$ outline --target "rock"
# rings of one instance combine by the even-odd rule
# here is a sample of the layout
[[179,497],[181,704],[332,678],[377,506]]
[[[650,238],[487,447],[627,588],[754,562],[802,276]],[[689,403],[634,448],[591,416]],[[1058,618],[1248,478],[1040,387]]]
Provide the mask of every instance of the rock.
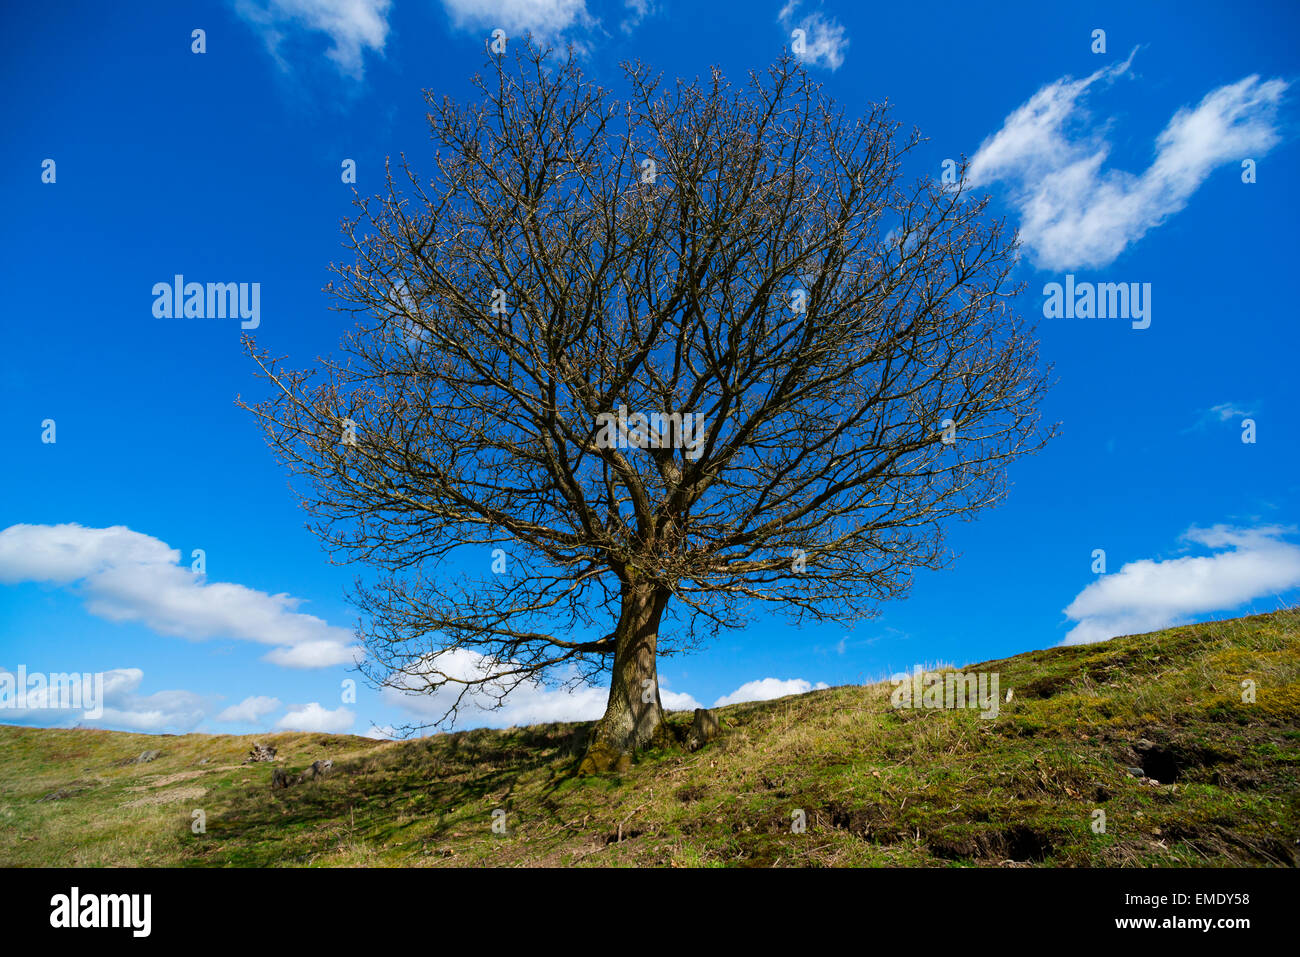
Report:
[[255,742],[253,746],[250,750],[249,755],[243,763],[269,762],[275,760],[276,748],[268,746]]
[[282,769],[278,768],[273,770],[271,782],[271,789],[286,789],[296,784],[300,784],[323,776],[330,772],[333,766],[332,760],[326,759],[313,762],[311,766],[298,775],[290,775]]
[[1143,769],[1139,767],[1133,767],[1131,766],[1124,769],[1133,776],[1139,778],[1139,779],[1145,776]]
[[133,762],[138,764],[151,762],[158,758],[161,752],[160,750],[155,749],[153,750],[147,750],[141,753]]
[[715,738],[720,734],[721,726],[715,714],[707,709],[697,708],[694,712],[694,719],[687,740],[689,750],[694,751]]
[[332,770],[333,763],[331,759],[316,761],[297,778],[299,783],[317,778],[323,776]]

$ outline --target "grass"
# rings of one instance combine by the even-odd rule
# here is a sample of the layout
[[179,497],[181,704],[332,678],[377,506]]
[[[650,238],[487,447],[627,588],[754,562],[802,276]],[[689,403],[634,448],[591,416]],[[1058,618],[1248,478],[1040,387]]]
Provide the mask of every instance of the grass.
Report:
[[[893,709],[888,684],[841,687],[720,709],[724,735],[696,753],[668,750],[641,755],[627,774],[580,778],[573,774],[590,725],[579,723],[461,732],[392,743],[320,733],[258,736],[279,749],[277,766],[295,773],[320,757],[335,760],[331,776],[284,791],[270,790],[271,764],[240,764],[254,738],[204,735],[167,736],[0,726],[0,864],[24,866],[1177,866],[1293,866],[1300,848],[1300,609],[1184,627],[1092,645],[1047,649],[963,669],[999,673],[1001,694],[1015,693],[991,721],[972,710]],[[151,763],[126,763],[149,748],[162,751]],[[1242,701],[1242,681],[1254,681],[1255,702]],[[691,715],[674,712],[668,720],[684,729]],[[204,829],[196,834],[194,811],[202,811]]]

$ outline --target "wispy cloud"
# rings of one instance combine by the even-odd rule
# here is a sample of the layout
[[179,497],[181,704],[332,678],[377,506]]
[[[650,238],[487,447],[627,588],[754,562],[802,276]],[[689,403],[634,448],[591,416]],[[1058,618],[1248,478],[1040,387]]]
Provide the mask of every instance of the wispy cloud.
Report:
[[1202,412],[1195,423],[1182,431],[1185,433],[1203,429],[1209,425],[1218,424],[1255,415],[1254,405],[1232,402],[1224,402],[1211,407]]
[[323,33],[331,43],[326,55],[342,73],[356,79],[363,78],[365,51],[383,52],[389,30],[388,15],[392,0],[236,0],[234,12],[261,35],[269,51],[281,68],[287,70],[289,65],[283,51],[286,42],[305,34]]
[[508,37],[513,38],[527,31],[540,40],[554,39],[573,27],[591,27],[597,23],[587,11],[585,0],[442,0],[442,5],[455,28],[462,29],[474,28],[489,30],[499,28],[505,30]]
[[627,14],[620,23],[620,29],[627,34],[631,34],[640,24],[644,19],[656,11],[656,7],[652,0],[625,0],[624,5]]
[[1105,67],[1078,81],[1066,76],[1045,86],[1006,119],[1001,129],[983,143],[970,164],[968,179],[974,187],[1000,180],[1010,183],[1012,201],[1021,214],[1020,234],[1038,267],[1060,269],[1104,266],[1170,216],[1183,209],[1194,192],[1217,166],[1263,155],[1279,141],[1275,113],[1288,84],[1280,79],[1261,81],[1256,74],[1209,92],[1195,108],[1180,108],[1155,140],[1155,159],[1141,175],[1103,167],[1111,149],[1102,132],[1089,124],[1083,102],[1092,86],[1112,82],[1129,71],[1133,55],[1121,64]]
[[1153,631],[1187,621],[1194,616],[1216,611],[1227,611],[1255,598],[1276,595],[1300,585],[1300,548],[1282,538],[1294,529],[1275,526],[1244,529],[1219,524],[1210,528],[1190,528],[1182,539],[1217,552],[1209,556],[1185,557],[1161,561],[1142,560],[1125,564],[1117,573],[1100,578],[1082,590],[1065,610],[1066,616],[1077,622],[1062,644],[1081,644],[1105,640],[1120,635]]
[[354,663],[361,651],[351,644],[352,634],[315,616],[296,611],[302,600],[283,594],[272,595],[233,583],[211,582],[179,563],[180,552],[158,539],[121,526],[91,529],[77,524],[45,525],[18,524],[0,531],[0,584],[31,582],[76,588],[90,614],[115,622],[140,622],[158,633],[194,640],[225,637],[275,646],[265,659],[289,668],[317,668]]
[[801,62],[813,66],[824,66],[834,72],[844,63],[844,52],[850,44],[844,26],[833,17],[827,17],[817,11],[798,17],[799,0],[789,0],[780,10],[777,19],[783,30],[789,34],[798,29],[804,33],[801,49],[792,48]]

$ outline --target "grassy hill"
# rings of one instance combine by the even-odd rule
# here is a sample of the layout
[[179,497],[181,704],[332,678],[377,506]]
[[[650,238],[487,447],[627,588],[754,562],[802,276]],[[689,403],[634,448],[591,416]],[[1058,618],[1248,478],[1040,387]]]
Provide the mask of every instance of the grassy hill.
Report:
[[[721,709],[724,736],[696,752],[666,751],[645,755],[624,775],[580,778],[573,775],[589,724],[562,724],[445,734],[402,742],[302,733],[256,736],[279,749],[278,763],[241,765],[254,737],[196,735],[170,736],[0,726],[0,864],[109,866],[556,865],[762,866],[1063,865],[1293,865],[1300,856],[1300,609],[1179,628],[1094,645],[1047,649],[964,669],[999,673],[1001,693],[1014,692],[992,721],[971,710],[893,710],[889,685],[848,686]],[[335,760],[332,775],[285,790],[269,789],[273,766],[296,772],[320,757]],[[1255,682],[1256,702],[1242,702],[1241,682]],[[206,817],[206,833],[191,832],[195,808]],[[493,833],[496,810],[505,810],[505,835]],[[795,810],[803,810],[807,830],[792,833]],[[1105,834],[1091,828],[1097,810],[1105,812]],[[155,761],[132,763],[149,748],[161,750]]]

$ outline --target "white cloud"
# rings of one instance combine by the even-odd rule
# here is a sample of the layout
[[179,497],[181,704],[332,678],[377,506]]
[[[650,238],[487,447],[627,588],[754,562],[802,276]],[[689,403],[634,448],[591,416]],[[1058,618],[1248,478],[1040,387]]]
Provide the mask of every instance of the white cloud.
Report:
[[741,702],[764,701],[791,695],[806,693],[813,690],[820,690],[829,687],[826,683],[818,681],[815,685],[804,679],[787,679],[765,678],[745,683],[731,693],[716,700],[713,707],[717,708]]
[[504,29],[511,40],[526,30],[540,39],[551,38],[574,26],[591,26],[595,24],[586,8],[585,0],[442,0],[442,5],[456,28]]
[[276,723],[276,728],[281,730],[329,733],[345,733],[351,728],[355,720],[355,713],[343,706],[331,711],[315,701],[290,710]]
[[0,531],[0,583],[35,582],[65,586],[76,584],[90,613],[115,622],[139,621],[158,633],[196,640],[214,637],[227,637],[277,646],[265,659],[290,668],[315,668],[354,662],[360,653],[347,630],[329,625],[323,619],[295,611],[302,600],[283,594],[272,595],[232,583],[211,583],[179,563],[181,553],[157,539],[122,526],[98,529],[69,524],[51,526],[18,524]]
[[360,79],[364,71],[364,55],[367,49],[382,54],[389,30],[388,15],[392,0],[236,0],[235,13],[260,33],[269,51],[283,69],[288,67],[280,49],[288,33],[296,31],[324,33],[333,44],[325,53],[345,75]]
[[[509,692],[499,710],[490,707],[506,686],[493,680],[484,690],[466,696],[455,724],[459,727],[503,727],[547,723],[597,720],[605,713],[609,687],[581,687],[575,690],[525,682]],[[413,677],[402,677],[403,685],[382,688],[382,700],[426,721],[439,722],[461,687],[446,686],[431,694],[420,691],[423,681]],[[748,701],[759,701],[828,688],[825,682],[812,683],[803,679],[766,678],[749,682],[715,702],[713,708]],[[427,667],[449,677],[463,680],[491,675],[495,672],[486,658],[469,649],[454,649],[439,656]],[[661,680],[660,697],[665,710],[693,710],[704,706],[690,694],[670,691]]]
[[1112,81],[1127,72],[1133,55],[1123,63],[1103,68],[1080,81],[1065,77],[1045,86],[1006,119],[1001,129],[983,143],[970,164],[968,182],[977,187],[1000,179],[1011,184],[1011,198],[1021,215],[1020,236],[1041,268],[1058,269],[1104,266],[1114,261],[1123,250],[1181,209],[1216,166],[1262,156],[1278,142],[1275,112],[1288,83],[1278,78],[1262,82],[1256,74],[1209,92],[1195,108],[1180,108],[1155,140],[1156,158],[1141,175],[1103,167],[1111,148],[1100,131],[1088,128],[1082,101],[1093,84]]
[[[205,699],[195,693],[179,690],[160,691],[149,695],[139,695],[137,691],[143,680],[143,671],[137,668],[110,669],[102,673],[102,699],[95,702],[96,684],[94,676],[88,683],[80,682],[83,708],[46,707],[57,703],[48,696],[25,694],[29,689],[14,688],[19,700],[6,701],[0,719],[7,722],[32,723],[47,727],[80,725],[105,727],[143,732],[190,731],[203,719],[206,709]],[[98,717],[88,716],[87,709],[100,712]],[[20,672],[10,672],[0,671],[15,676],[9,681],[16,681]]]
[[226,708],[216,716],[216,720],[226,722],[255,723],[262,717],[276,710],[281,707],[281,702],[278,698],[265,696],[249,696],[238,704]]
[[[609,687],[582,686],[574,689],[535,682],[525,682],[511,689],[500,709],[491,707],[509,685],[493,679],[483,688],[466,695],[455,723],[456,727],[505,727],[547,723],[597,720],[603,716],[608,702]],[[447,685],[432,693],[422,691],[423,679],[404,676],[397,687],[385,686],[380,693],[382,700],[426,721],[435,722],[441,719],[460,691],[460,685]],[[451,649],[428,662],[427,669],[432,676],[436,672],[453,679],[466,680],[499,674],[502,669],[494,666],[484,657],[471,649]],[[702,706],[692,695],[670,691],[661,679],[660,700],[665,710],[691,710]]]
[[1274,526],[1246,529],[1217,525],[1207,529],[1191,528],[1182,538],[1218,552],[1214,555],[1157,561],[1142,560],[1126,564],[1115,574],[1104,576],[1086,587],[1065,610],[1067,617],[1077,622],[1062,644],[1081,644],[1105,640],[1119,635],[1141,633],[1168,627],[1200,614],[1232,609],[1252,599],[1274,595],[1300,585],[1300,548],[1282,539],[1291,529]]
[[22,581],[37,581],[59,585],[65,585],[115,566],[165,564],[178,562],[181,554],[157,539],[134,532],[122,525],[101,529],[92,529],[73,524],[42,526],[18,524],[0,532],[0,582],[10,584]]
[[669,691],[661,680],[660,698],[663,708],[670,711],[685,711],[703,707],[704,706],[688,693],[681,693]]
[[835,72],[844,62],[844,50],[850,45],[844,27],[837,19],[824,17],[820,12],[813,12],[796,20],[796,12],[801,0],[790,0],[781,9],[776,19],[788,34],[797,28],[805,33],[802,52],[795,51],[799,61],[812,66],[824,66]]
[[[496,697],[507,686],[494,681],[484,689],[466,695],[455,723],[458,727],[503,727],[541,723],[596,720],[604,714],[608,693],[607,689],[583,687],[572,690],[525,682],[511,690],[500,708],[494,709]],[[447,685],[430,693],[422,692],[422,679],[408,678],[398,687],[385,686],[380,693],[382,700],[426,721],[438,722],[454,701],[461,685]],[[437,669],[445,675],[462,680],[492,674],[484,657],[468,649],[454,649],[437,657]]]
[[358,653],[358,649],[341,644],[339,640],[330,639],[304,641],[294,645],[276,648],[266,654],[263,660],[288,668],[308,669],[355,663]]

